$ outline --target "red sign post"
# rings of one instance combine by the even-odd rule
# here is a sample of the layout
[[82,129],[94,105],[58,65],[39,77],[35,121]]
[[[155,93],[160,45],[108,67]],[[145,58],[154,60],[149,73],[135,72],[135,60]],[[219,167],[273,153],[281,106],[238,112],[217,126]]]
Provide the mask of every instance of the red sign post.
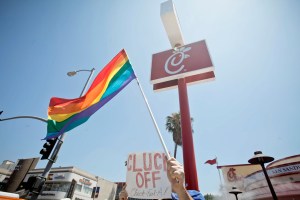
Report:
[[179,97],[180,105],[182,132],[183,154],[185,174],[185,181],[187,185],[187,189],[195,190],[199,191],[194,149],[191,124],[187,90],[187,84],[215,80],[214,70],[205,41],[201,41],[190,44],[174,49],[155,54],[152,57],[152,62],[151,81],[153,84],[154,91],[173,88],[178,86]]

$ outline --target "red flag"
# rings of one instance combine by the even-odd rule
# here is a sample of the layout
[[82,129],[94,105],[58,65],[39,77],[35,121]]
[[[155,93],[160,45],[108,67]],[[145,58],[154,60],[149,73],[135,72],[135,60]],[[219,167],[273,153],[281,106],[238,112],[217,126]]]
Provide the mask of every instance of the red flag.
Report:
[[207,160],[204,164],[208,164],[213,165],[217,163],[217,158],[211,160]]

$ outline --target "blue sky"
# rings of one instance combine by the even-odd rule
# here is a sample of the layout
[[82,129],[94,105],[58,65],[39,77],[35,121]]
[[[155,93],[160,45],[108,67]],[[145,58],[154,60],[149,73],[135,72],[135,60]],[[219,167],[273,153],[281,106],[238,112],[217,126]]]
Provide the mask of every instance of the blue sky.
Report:
[[[219,165],[244,164],[252,157],[254,151],[259,150],[278,159],[288,156],[299,154],[300,104],[299,54],[300,50],[300,2],[295,0],[279,1],[239,0],[216,0],[210,1],[196,0],[184,1],[174,0],[184,39],[186,44],[205,39],[208,46],[215,69],[216,81],[190,86],[188,90],[191,115],[194,119],[194,141],[199,187],[203,193],[218,193],[220,180],[215,166],[203,165],[204,162],[217,156]],[[1,96],[0,109],[4,111],[1,118],[23,115],[31,115],[47,118],[47,109],[50,98],[54,96],[66,98],[78,97],[89,74],[83,72],[73,77],[67,77],[66,72],[75,70],[96,68],[96,74],[123,48],[125,48],[147,97],[165,141],[169,150],[173,152],[173,144],[171,135],[165,131],[165,118],[173,112],[179,111],[178,90],[174,89],[162,92],[154,92],[150,83],[151,55],[171,48],[160,17],[160,5],[163,1],[152,0],[140,1],[136,0],[124,1],[81,1],[77,0],[51,1],[32,1],[0,0],[0,92]],[[75,166],[112,181],[125,181],[126,171],[123,163],[130,152],[163,151],[142,96],[134,80],[117,96],[94,115],[84,124],[68,133],[55,166]],[[37,157],[44,142],[40,140],[46,135],[46,124],[39,121],[27,119],[0,122],[0,160],[10,160],[15,161],[20,158]],[[37,167],[44,167],[47,161],[40,161]],[[182,152],[180,147],[178,160],[182,161]]]

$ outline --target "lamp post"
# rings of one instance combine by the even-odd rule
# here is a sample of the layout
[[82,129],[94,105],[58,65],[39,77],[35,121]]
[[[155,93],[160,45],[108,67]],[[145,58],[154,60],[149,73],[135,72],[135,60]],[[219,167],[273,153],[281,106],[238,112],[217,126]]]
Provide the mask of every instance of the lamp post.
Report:
[[71,71],[66,74],[71,77],[72,76],[76,75],[78,72],[84,72],[82,71],[90,72],[90,74],[87,81],[86,82],[82,91],[80,95],[80,97],[82,96],[88,84],[91,77],[92,76],[95,69],[95,68],[90,69],[92,70],[79,69],[81,70]]
[[[63,143],[65,135],[65,133],[64,133],[58,138],[58,142],[54,149],[50,159],[48,159],[48,162],[45,168],[43,173],[40,178],[43,180],[38,181],[37,184],[35,184],[31,200],[36,200],[38,196],[41,191],[41,188],[44,183],[45,179],[48,175],[53,164],[56,160],[60,149]],[[80,97],[82,96],[92,76],[95,69],[95,68],[90,69],[92,70],[79,70],[67,73],[68,76],[74,76],[78,72],[85,71],[90,72],[90,74],[88,78],[80,95]]]
[[250,159],[247,161],[251,164],[260,164],[263,170],[263,172],[267,181],[268,185],[272,195],[273,199],[276,200],[278,199],[271,182],[266,170],[265,166],[263,165],[266,163],[272,162],[274,159],[274,158],[269,156],[263,155],[261,151],[256,151],[255,153],[254,151],[254,156]]
[[[65,133],[63,133],[58,140],[59,141],[58,143],[55,147],[54,151],[53,151],[50,159],[48,159],[48,162],[41,176],[37,177],[37,179],[33,187],[33,190],[31,198],[32,200],[36,200],[41,190],[42,185],[44,184],[45,180],[48,175],[53,164],[56,161],[58,153],[62,145],[64,139]],[[90,69],[92,70],[80,70],[69,72],[66,74],[69,76],[73,76],[77,74],[78,72],[87,71],[85,72],[90,72],[89,76],[80,95],[80,97],[82,96],[85,91],[88,84],[92,76],[95,69],[95,68]],[[48,121],[49,120],[39,117],[33,116],[29,116],[25,115],[27,116],[17,116],[8,118],[0,119],[0,121],[13,120],[13,119],[28,118],[38,120],[47,123]],[[3,112],[4,111],[0,111],[0,116]]]
[[235,187],[232,187],[232,190],[228,192],[231,194],[234,194],[236,198],[236,200],[238,200],[238,194],[242,193],[240,190]]

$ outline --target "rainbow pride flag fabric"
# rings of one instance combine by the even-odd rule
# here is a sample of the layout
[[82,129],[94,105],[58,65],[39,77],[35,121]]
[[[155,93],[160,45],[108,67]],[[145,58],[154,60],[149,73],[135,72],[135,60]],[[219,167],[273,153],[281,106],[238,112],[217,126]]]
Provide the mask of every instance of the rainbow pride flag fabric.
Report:
[[123,49],[109,62],[97,76],[84,96],[78,98],[72,99],[68,99],[53,97],[51,98],[48,109],[48,117],[47,134],[44,139],[48,139],[55,138],[66,132],[67,132],[80,125],[87,121],[90,117],[92,115],[114,97],[134,79],[136,78],[132,67],[130,63],[127,55],[124,49]]

